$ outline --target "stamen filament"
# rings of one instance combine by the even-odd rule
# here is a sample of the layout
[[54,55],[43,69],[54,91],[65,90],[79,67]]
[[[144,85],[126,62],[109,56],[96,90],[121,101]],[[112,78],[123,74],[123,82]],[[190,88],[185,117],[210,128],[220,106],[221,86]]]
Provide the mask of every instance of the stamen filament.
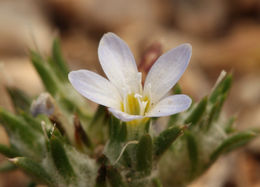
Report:
[[150,101],[149,101],[148,97],[144,97],[141,95],[137,93],[132,93],[125,96],[124,99],[123,103],[121,103],[121,107],[122,111],[132,115],[144,115],[148,110]]

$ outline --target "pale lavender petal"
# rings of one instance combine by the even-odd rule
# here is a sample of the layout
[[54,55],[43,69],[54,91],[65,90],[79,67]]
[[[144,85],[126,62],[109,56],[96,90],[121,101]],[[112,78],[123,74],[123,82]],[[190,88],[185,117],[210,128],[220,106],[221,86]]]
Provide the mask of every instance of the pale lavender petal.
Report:
[[158,59],[152,67],[149,72],[146,78],[144,88],[144,93],[145,95],[150,97],[151,101],[155,104],[157,102],[168,93],[171,88],[175,85],[185,71],[191,57],[192,49],[191,45],[189,44],[183,44],[169,51],[160,57]]
[[140,119],[144,118],[144,116],[136,115],[131,115],[127,113],[121,111],[113,108],[109,108],[109,110],[114,116],[123,121],[128,122],[126,121],[131,121],[136,119]]
[[127,44],[116,35],[112,33],[106,33],[102,38],[99,45],[98,50],[98,54],[100,63],[105,73],[108,78],[118,89],[123,96],[125,92],[126,93],[139,93],[141,84],[141,74],[138,72],[135,60]]
[[190,107],[192,101],[191,100],[189,96],[181,94],[177,95],[168,96],[155,105],[146,115],[146,116],[151,117],[155,117],[166,116],[178,113],[184,111]]
[[116,108],[120,108],[120,104],[122,100],[117,90],[110,81],[109,81],[103,77],[93,72],[86,70],[79,70],[77,71],[73,71],[69,73],[69,80],[74,88],[81,94],[85,97],[92,101],[105,106],[110,107]]

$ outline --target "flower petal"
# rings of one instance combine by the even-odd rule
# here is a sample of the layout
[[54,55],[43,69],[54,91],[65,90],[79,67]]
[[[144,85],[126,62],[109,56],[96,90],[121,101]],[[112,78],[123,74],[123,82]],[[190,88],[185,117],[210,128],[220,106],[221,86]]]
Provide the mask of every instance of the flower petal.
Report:
[[127,44],[116,35],[112,33],[106,33],[102,38],[99,45],[98,50],[98,54],[101,66],[102,66],[103,70],[110,81],[120,90],[121,94],[126,95],[123,93],[139,93],[141,84],[141,74],[138,72],[135,60]]
[[155,117],[166,116],[178,113],[184,111],[190,107],[191,103],[191,99],[189,96],[181,94],[177,95],[175,95],[169,96],[165,98],[155,105],[155,106],[151,111],[150,110],[146,116],[151,117]]
[[127,121],[131,121],[136,119],[140,119],[144,118],[144,116],[136,115],[131,115],[121,111],[113,108],[109,108],[108,110],[116,117],[121,120],[127,122]]
[[95,73],[87,70],[79,70],[77,71],[73,71],[69,73],[69,79],[74,88],[81,94],[85,97],[99,104],[109,107],[120,108],[121,98],[117,90],[110,81]]
[[183,44],[169,51],[160,57],[158,59],[155,63],[151,68],[146,78],[145,84],[144,87],[144,95],[149,96],[152,102],[155,103],[168,93],[168,92],[177,82],[180,78],[184,72],[188,64],[191,57],[192,49],[191,45],[189,44]]

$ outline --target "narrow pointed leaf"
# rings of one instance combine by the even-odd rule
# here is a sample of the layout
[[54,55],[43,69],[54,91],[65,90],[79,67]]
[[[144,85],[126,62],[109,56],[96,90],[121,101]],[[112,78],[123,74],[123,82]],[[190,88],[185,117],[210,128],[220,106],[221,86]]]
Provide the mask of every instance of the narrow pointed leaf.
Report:
[[[8,112],[3,109],[0,108],[0,120],[6,130],[8,134],[11,138],[10,141],[13,146],[20,152],[28,156],[35,158],[41,157],[43,154],[44,149],[42,146],[41,135],[39,132],[35,131],[27,125],[23,119]],[[21,144],[17,147],[15,142],[12,140],[19,141]]]
[[67,96],[64,91],[60,91],[62,92],[59,92],[59,102],[63,108],[70,112],[71,113],[77,113],[75,114],[79,115],[80,119],[84,120],[88,122],[89,122],[92,117],[92,116],[87,104],[79,98],[82,96],[68,97],[69,93],[70,94],[69,92]]
[[7,89],[13,104],[16,110],[16,112],[19,112],[19,110],[29,111],[30,106],[31,102],[31,99],[22,91],[16,88],[14,88],[8,87]]
[[218,98],[216,112],[215,110],[215,115],[214,116],[216,121],[219,117],[221,112],[221,110],[227,97],[227,94],[224,94],[222,95]]
[[44,169],[43,167],[36,162],[27,158],[23,157],[19,157],[9,160],[16,165],[16,166],[24,171],[38,181],[49,185],[52,186],[54,186],[52,178],[49,175]]
[[11,162],[9,161],[4,161],[0,163],[0,173],[7,172],[9,172],[17,169],[17,166]]
[[123,181],[123,178],[122,177],[116,168],[112,167],[109,167],[107,170],[107,174],[108,180],[112,187],[124,187],[125,185]]
[[181,94],[182,92],[181,86],[177,83],[174,87],[173,90],[173,94]]
[[75,177],[75,174],[72,167],[70,162],[68,158],[62,142],[57,138],[53,136],[50,141],[50,149],[53,160],[56,167],[59,172],[64,178],[66,180],[69,182],[71,179],[71,178]]
[[109,133],[110,139],[112,139],[116,138],[117,133],[118,135],[118,130],[120,121],[112,116],[111,117],[109,123]]
[[191,177],[193,177],[193,176],[196,171],[198,164],[198,148],[196,140],[194,136],[194,135],[189,132],[185,132],[185,136],[187,143],[187,148],[190,161],[191,167]]
[[111,117],[109,123],[109,140],[105,147],[104,152],[104,153],[108,158],[112,164],[115,164],[115,161],[117,161],[121,160],[121,157],[122,155],[125,160],[126,156],[124,150],[131,144],[136,144],[136,141],[132,141],[126,142],[127,134],[127,124],[124,122],[122,122],[118,119],[112,116]]
[[121,125],[121,127],[118,134],[117,139],[119,142],[124,142],[126,140],[127,134],[127,127],[126,123],[123,122]]
[[41,122],[35,118],[30,115],[30,114],[23,112],[21,114],[22,117],[28,125],[29,126],[36,130],[36,131],[41,132],[42,132]]
[[[111,117],[109,123],[109,129],[110,139],[111,141],[123,139],[122,140],[126,137],[123,136],[126,136],[126,132],[124,132],[128,129],[126,129],[126,125],[125,123],[121,123],[120,120],[112,116]],[[123,133],[121,136],[120,133],[123,132]]]
[[159,178],[154,178],[153,180],[152,178],[153,187],[163,187],[163,186]]
[[[107,110],[105,106],[99,105],[92,120],[90,124],[90,127],[95,127],[95,124],[100,120],[104,120],[106,115],[107,115]],[[113,120],[115,119],[111,119],[109,120]]]
[[245,132],[240,132],[227,138],[227,139],[223,141],[211,155],[210,158],[212,162],[216,160],[221,154],[228,152],[243,145],[244,145],[250,141],[258,135],[256,132],[252,131],[247,131]]
[[26,125],[23,120],[19,119],[18,117],[2,108],[0,108],[0,121],[4,126],[5,128],[9,130],[9,132],[12,132],[21,130],[25,130],[25,127]]
[[9,158],[11,158],[19,156],[19,152],[18,154],[17,151],[14,150],[6,145],[0,144],[0,154],[2,154]]
[[183,128],[177,127],[172,127],[170,128],[165,130],[158,135],[154,140],[154,155],[156,158],[161,156],[171,145],[183,132]]
[[61,49],[60,42],[58,38],[56,38],[53,43],[52,50],[53,69],[55,70],[55,71],[63,81],[67,81],[68,80],[67,76],[68,77],[69,70],[65,61],[62,54]]
[[233,127],[235,120],[236,122],[236,117],[234,116],[230,118],[225,125],[225,132],[229,134],[235,132],[235,128]]
[[197,104],[199,105],[195,106],[193,110],[192,110],[190,114],[185,121],[186,124],[191,123],[193,125],[195,125],[201,118],[206,110],[207,105],[207,101],[208,101],[207,97],[205,97]]
[[232,80],[232,74],[228,74],[226,78],[223,82],[222,91],[222,93],[226,93],[230,90],[233,78]]
[[123,157],[124,165],[128,167],[129,168],[131,168],[133,166],[133,162],[132,159],[127,151],[125,151],[123,155]]
[[43,83],[47,91],[51,93],[53,96],[58,90],[58,86],[57,81],[52,72],[47,66],[46,62],[44,60],[40,55],[33,51],[31,51],[31,59],[32,63],[40,76]]
[[227,94],[227,93],[231,87],[232,81],[232,74],[228,74],[215,88],[211,94],[209,100],[211,103],[215,103],[217,100],[218,96],[222,95],[223,94]]
[[142,136],[137,146],[136,158],[137,160],[137,170],[144,173],[145,175],[149,175],[151,173],[152,167],[152,152],[153,154],[152,147],[152,140],[150,135],[149,134],[145,134],[147,135]]
[[94,148],[91,146],[93,146],[91,141],[85,130],[84,130],[80,121],[78,117],[76,116],[74,116],[74,129],[75,127],[74,135],[76,143],[80,146],[83,145],[89,148]]
[[172,115],[169,117],[168,124],[167,126],[170,127],[174,126],[177,122],[179,118],[179,113]]
[[221,109],[223,105],[224,101],[226,97],[226,93],[225,95],[221,95],[218,99],[213,105],[210,110],[209,115],[207,121],[206,125],[207,124],[206,128],[208,131],[211,127],[214,121],[218,121],[217,120],[219,117]]
[[27,126],[27,125],[23,119],[18,117],[11,113],[1,108],[0,109],[0,120],[1,122],[7,130],[8,133],[10,134],[19,133],[20,137],[24,139],[31,140],[32,142],[32,138],[33,138],[37,135],[33,133],[29,126]]

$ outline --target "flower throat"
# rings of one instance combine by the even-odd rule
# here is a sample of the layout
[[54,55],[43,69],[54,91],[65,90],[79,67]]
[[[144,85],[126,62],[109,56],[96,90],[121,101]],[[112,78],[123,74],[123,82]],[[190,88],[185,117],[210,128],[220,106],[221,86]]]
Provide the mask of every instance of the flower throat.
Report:
[[122,103],[121,101],[121,109],[122,111],[132,115],[145,115],[145,114],[148,110],[150,105],[150,101],[148,97],[147,96],[143,97],[143,96],[139,94],[131,93],[132,94],[128,94],[124,99]]

